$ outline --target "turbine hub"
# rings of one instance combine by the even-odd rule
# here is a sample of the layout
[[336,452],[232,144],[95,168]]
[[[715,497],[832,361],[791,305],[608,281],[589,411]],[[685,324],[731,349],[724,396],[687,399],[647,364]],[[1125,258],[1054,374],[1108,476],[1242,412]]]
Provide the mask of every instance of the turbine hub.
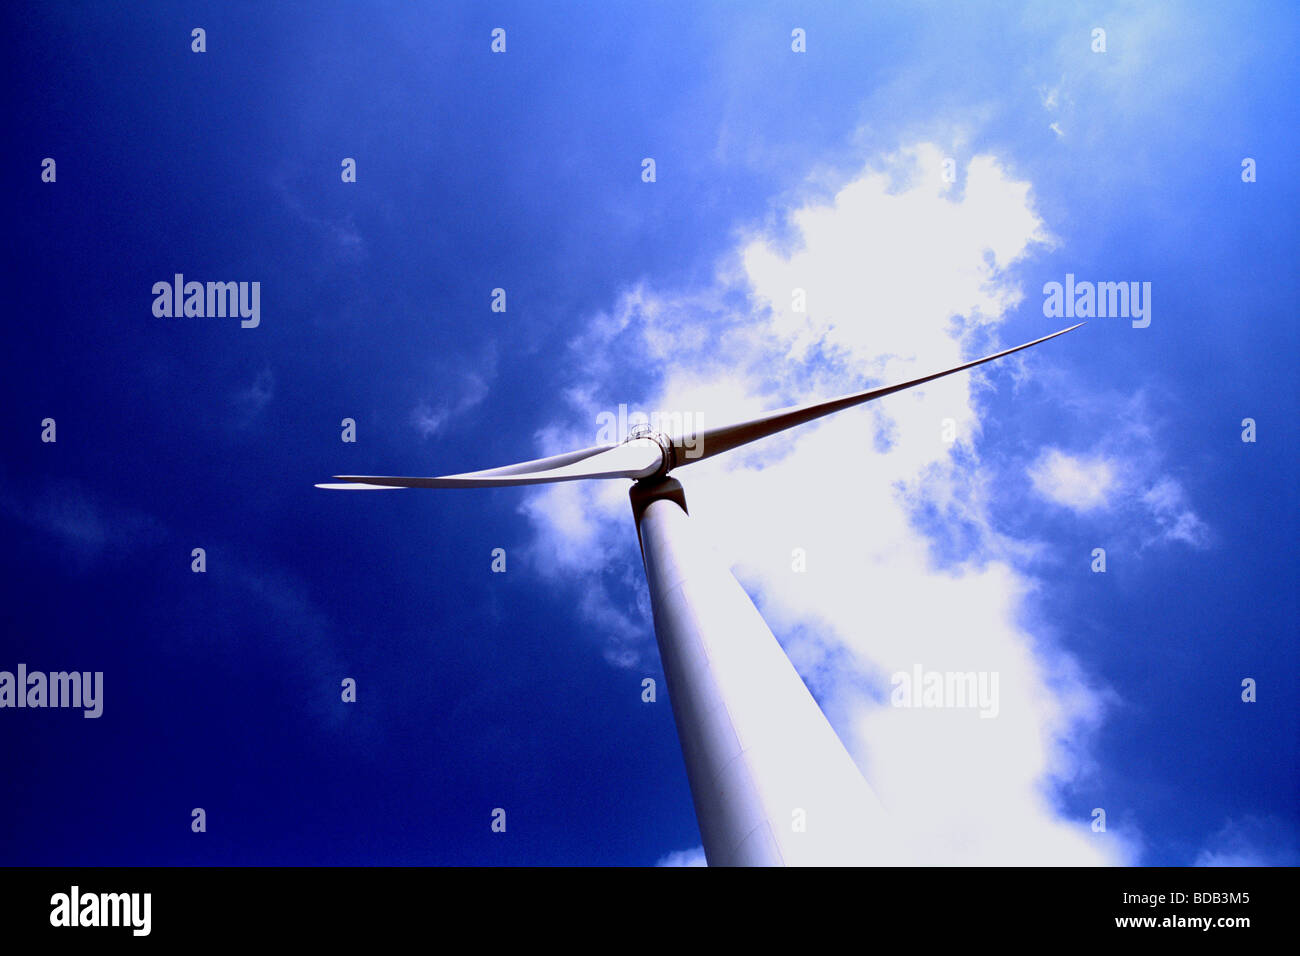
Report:
[[639,482],[652,482],[657,481],[665,477],[673,466],[674,460],[673,446],[670,438],[662,433],[654,430],[647,424],[638,424],[632,426],[624,443],[644,439],[648,439],[655,442],[660,448],[662,457],[660,466],[655,472],[639,480]]

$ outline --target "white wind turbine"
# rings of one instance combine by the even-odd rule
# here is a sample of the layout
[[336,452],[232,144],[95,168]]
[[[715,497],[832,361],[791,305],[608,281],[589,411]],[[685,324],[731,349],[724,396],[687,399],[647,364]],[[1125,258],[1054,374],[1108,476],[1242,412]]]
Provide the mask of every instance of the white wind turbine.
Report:
[[621,442],[486,470],[441,477],[335,476],[341,483],[318,484],[329,489],[455,488],[539,484],[572,480],[621,478],[633,480],[630,496],[651,597],[655,630],[706,857],[710,865],[853,865],[906,862],[887,815],[754,605],[729,570],[696,535],[688,518],[683,488],[670,471],[830,414],[1001,358],[1078,328],[1080,323],[1034,341],[943,371],[896,385],[866,390],[831,400],[774,411],[751,420],[705,430],[693,436],[638,432]]

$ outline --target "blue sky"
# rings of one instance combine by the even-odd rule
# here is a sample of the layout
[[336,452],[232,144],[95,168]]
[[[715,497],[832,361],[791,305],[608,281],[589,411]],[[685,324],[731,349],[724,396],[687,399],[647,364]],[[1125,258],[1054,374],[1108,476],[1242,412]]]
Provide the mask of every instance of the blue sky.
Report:
[[[692,410],[709,422],[931,371],[1067,325],[1042,313],[1046,281],[1150,281],[1151,326],[1108,317],[987,372],[907,394],[683,473],[693,517],[710,531],[924,862],[1297,863],[1296,587],[1296,15],[1287,3],[1240,7],[1103,5],[416,5],[396,4],[39,6],[7,9],[8,353],[0,498],[7,594],[0,669],[104,671],[104,716],[53,710],[0,710],[0,739],[13,774],[0,804],[4,862],[26,864],[392,863],[651,864],[700,844],[668,702],[642,703],[641,679],[661,679],[625,486],[339,495],[311,487],[337,473],[441,475],[592,444],[600,410]],[[999,671],[1004,695],[998,720],[890,709],[890,673],[912,666]],[[261,281],[261,322],[154,316],[150,287],[178,272],[201,281]],[[357,159],[357,183],[340,182],[342,157]],[[790,573],[794,547],[808,551],[807,574]],[[207,810],[208,832],[190,832],[192,808]],[[190,52],[192,28],[207,30],[207,53]],[[508,31],[505,54],[489,51],[493,27]],[[1095,547],[1107,549],[1106,574],[1088,570]],[[57,420],[57,443],[39,441],[44,417]],[[339,700],[344,677],[358,681],[357,703]],[[207,550],[207,572],[190,572],[192,548]],[[339,440],[343,417],[356,419],[357,443]],[[1258,702],[1240,701],[1244,677],[1258,681]],[[490,572],[495,547],[507,549],[507,573]],[[57,160],[57,182],[40,182],[43,158]],[[507,833],[489,829],[495,807],[507,809]],[[807,53],[790,51],[793,28],[806,30]]]

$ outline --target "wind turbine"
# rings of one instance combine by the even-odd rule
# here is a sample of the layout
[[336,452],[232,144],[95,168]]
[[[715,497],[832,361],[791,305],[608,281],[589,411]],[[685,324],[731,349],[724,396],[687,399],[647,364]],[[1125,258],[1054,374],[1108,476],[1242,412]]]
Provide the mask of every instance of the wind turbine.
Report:
[[318,483],[319,488],[354,490],[485,487],[618,478],[633,480],[630,497],[650,593],[656,636],[706,857],[709,865],[855,865],[906,862],[887,814],[743,588],[691,526],[682,485],[670,475],[672,471],[807,422],[1010,355],[1078,328],[1081,324],[956,367],[899,384],[862,391],[826,401],[778,410],[747,421],[708,429],[690,437],[638,431],[619,444],[598,446],[487,470],[440,477],[336,476],[340,483]]

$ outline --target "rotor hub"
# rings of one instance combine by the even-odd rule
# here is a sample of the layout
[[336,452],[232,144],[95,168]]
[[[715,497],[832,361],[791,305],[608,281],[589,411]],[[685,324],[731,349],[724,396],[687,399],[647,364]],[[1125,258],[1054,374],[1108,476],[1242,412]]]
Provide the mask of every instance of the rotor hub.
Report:
[[655,431],[647,424],[639,424],[631,427],[624,443],[642,439],[648,439],[653,441],[659,446],[661,453],[661,463],[654,473],[637,480],[641,482],[652,482],[657,481],[665,477],[674,464],[673,444],[670,438],[661,432]]

